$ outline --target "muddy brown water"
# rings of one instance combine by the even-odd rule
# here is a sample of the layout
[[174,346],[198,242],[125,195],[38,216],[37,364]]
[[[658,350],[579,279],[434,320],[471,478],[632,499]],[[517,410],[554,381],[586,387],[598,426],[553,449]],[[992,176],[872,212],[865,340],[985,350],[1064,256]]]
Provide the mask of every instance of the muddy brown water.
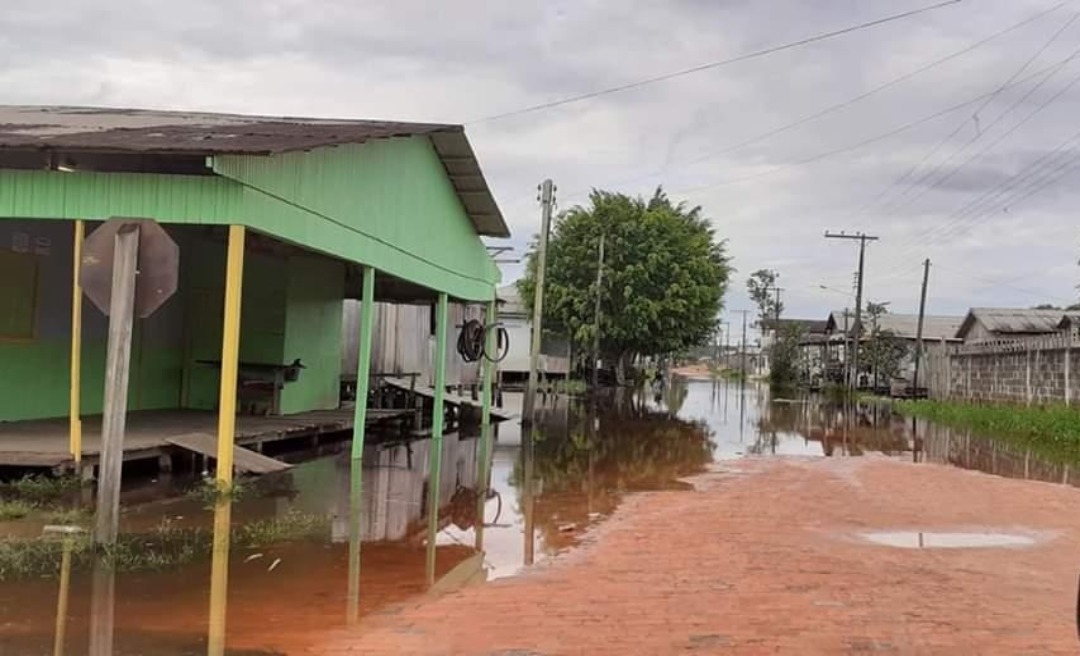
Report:
[[[395,608],[432,592],[509,576],[576,545],[590,528],[613,513],[627,494],[637,491],[687,488],[682,479],[721,461],[754,456],[850,457],[871,453],[980,470],[999,475],[1073,485],[1072,465],[1045,461],[992,439],[900,418],[869,405],[844,409],[813,399],[770,400],[767,390],[734,383],[676,381],[661,393],[621,394],[594,407],[565,397],[546,399],[529,448],[516,421],[498,426],[490,455],[490,490],[481,521],[476,510],[483,442],[477,435],[448,434],[442,446],[439,523],[433,539],[426,529],[429,441],[371,443],[365,448],[361,481],[362,499],[358,528],[362,545],[350,544],[350,487],[354,480],[347,451],[293,454],[301,462],[290,471],[261,480],[256,492],[229,507],[233,527],[295,513],[326,518],[314,536],[253,548],[232,545],[216,563],[229,565],[223,604],[211,609],[213,557],[209,549],[187,562],[153,571],[116,572],[111,590],[84,567],[73,567],[65,596],[58,576],[0,581],[0,654],[88,654],[94,604],[112,606],[111,651],[118,654],[200,654],[210,652],[210,637],[225,620],[225,651],[230,654],[282,654],[301,652],[331,632]],[[123,531],[151,536],[162,526],[213,530],[214,513],[197,500],[175,496],[179,481],[144,481],[127,489]],[[35,534],[41,526],[25,523],[5,526],[9,533]],[[350,586],[350,553],[359,552],[358,585]],[[425,567],[432,551],[435,557],[434,587]],[[521,399],[507,397],[512,410]]]

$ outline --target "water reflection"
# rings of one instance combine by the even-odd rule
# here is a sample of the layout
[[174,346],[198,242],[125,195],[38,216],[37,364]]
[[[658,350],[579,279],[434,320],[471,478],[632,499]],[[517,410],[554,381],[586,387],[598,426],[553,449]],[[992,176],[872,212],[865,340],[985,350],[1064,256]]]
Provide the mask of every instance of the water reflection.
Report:
[[[327,630],[360,623],[372,612],[422,595],[508,576],[577,544],[589,528],[612,514],[633,491],[684,488],[682,478],[705,470],[713,462],[748,456],[856,457],[867,452],[981,470],[994,474],[1073,484],[1069,464],[1050,462],[991,439],[899,418],[871,405],[835,406],[817,398],[771,399],[766,390],[724,381],[696,383],[673,381],[661,388],[622,392],[592,403],[558,396],[545,399],[528,440],[516,423],[505,423],[476,434],[450,433],[437,445],[429,440],[367,444],[359,467],[345,450],[307,460],[287,472],[260,480],[255,494],[208,509],[193,499],[156,500],[125,514],[124,534],[162,558],[154,567],[106,567],[87,558],[69,535],[66,549],[56,549],[50,577],[15,577],[0,570],[0,653],[239,654],[303,652]],[[514,412],[521,398],[507,395],[508,409]],[[439,462],[440,476],[431,476],[432,460]]]

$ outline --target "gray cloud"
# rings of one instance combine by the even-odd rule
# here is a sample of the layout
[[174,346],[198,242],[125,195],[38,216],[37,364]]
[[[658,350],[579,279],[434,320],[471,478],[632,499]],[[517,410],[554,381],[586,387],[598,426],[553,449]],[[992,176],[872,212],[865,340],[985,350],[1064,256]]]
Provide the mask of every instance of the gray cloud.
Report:
[[[523,248],[538,222],[534,186],[546,176],[558,182],[562,207],[583,201],[593,185],[645,194],[661,183],[675,196],[703,206],[729,245],[739,271],[729,306],[748,307],[741,281],[757,267],[779,267],[792,314],[815,316],[850,301],[817,285],[846,288],[856,261],[853,248],[821,239],[824,229],[869,230],[883,237],[869,254],[868,297],[893,300],[897,310],[915,306],[919,262],[929,256],[943,263],[933,280],[931,309],[958,313],[970,305],[1028,305],[1074,295],[1077,241],[1073,213],[1076,173],[1023,202],[964,223],[953,215],[968,202],[994,189],[1074,133],[1080,91],[1067,93],[1026,125],[931,191],[934,180],[890,186],[958,125],[967,124],[930,162],[941,162],[972,136],[970,107],[859,149],[801,165],[802,160],[873,137],[998,87],[1070,16],[1066,8],[893,88],[796,129],[729,151],[731,146],[864,92],[1047,8],[1040,0],[979,0],[802,48],[572,105],[466,127],[515,234],[510,243]],[[102,104],[298,115],[376,117],[461,122],[677,70],[926,4],[913,0],[838,0],[827,2],[724,0],[523,2],[404,0],[391,3],[279,0],[95,3],[82,0],[13,0],[0,17],[0,102]],[[1080,62],[1071,63],[999,125],[1002,132],[1080,73]],[[1033,63],[1029,73],[1061,60],[1080,45],[1079,22]],[[1024,91],[1004,93],[979,114],[986,126]],[[991,132],[941,170],[948,171],[994,138]]]

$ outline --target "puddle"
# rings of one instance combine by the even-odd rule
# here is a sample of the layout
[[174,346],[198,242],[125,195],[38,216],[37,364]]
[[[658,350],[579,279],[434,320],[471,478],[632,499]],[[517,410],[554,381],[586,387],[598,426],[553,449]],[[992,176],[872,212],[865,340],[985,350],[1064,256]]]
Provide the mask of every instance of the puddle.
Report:
[[926,532],[902,531],[900,532],[874,532],[860,534],[863,539],[878,545],[909,549],[952,549],[975,548],[1020,548],[1034,546],[1039,540],[1029,535],[1009,533],[979,532]]

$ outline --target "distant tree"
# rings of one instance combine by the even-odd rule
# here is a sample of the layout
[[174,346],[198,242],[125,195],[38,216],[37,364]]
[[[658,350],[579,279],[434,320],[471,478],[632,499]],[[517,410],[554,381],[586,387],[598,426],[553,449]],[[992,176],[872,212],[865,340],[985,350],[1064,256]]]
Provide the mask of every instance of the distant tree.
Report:
[[[577,352],[591,353],[594,335],[595,305],[598,293],[601,307],[601,357],[615,364],[621,381],[626,364],[636,356],[662,357],[707,344],[714,332],[731,271],[723,240],[719,239],[700,208],[672,202],[660,188],[648,199],[618,193],[594,190],[586,207],[576,206],[555,218],[548,246],[544,310],[546,321],[567,331]],[[519,293],[531,311],[535,287],[536,247],[528,255],[525,277],[518,282]],[[600,234],[606,238],[602,290],[596,286]]]
[[900,338],[892,331],[880,328],[880,318],[888,312],[886,304],[880,303],[868,302],[866,308],[868,329],[863,332],[866,337],[863,349],[863,362],[872,372],[875,385],[881,380],[888,381],[899,374],[900,367],[909,352],[909,347],[906,341]]
[[749,298],[756,304],[758,311],[758,326],[764,328],[767,322],[771,321],[781,314],[783,310],[783,302],[778,302],[773,290],[779,278],[779,273],[766,269],[760,269],[751,274],[746,282]]
[[780,326],[777,332],[777,338],[772,347],[769,379],[771,388],[785,390],[798,386],[802,380],[802,374],[805,369],[805,355],[801,344],[805,335],[805,327],[797,322]]

